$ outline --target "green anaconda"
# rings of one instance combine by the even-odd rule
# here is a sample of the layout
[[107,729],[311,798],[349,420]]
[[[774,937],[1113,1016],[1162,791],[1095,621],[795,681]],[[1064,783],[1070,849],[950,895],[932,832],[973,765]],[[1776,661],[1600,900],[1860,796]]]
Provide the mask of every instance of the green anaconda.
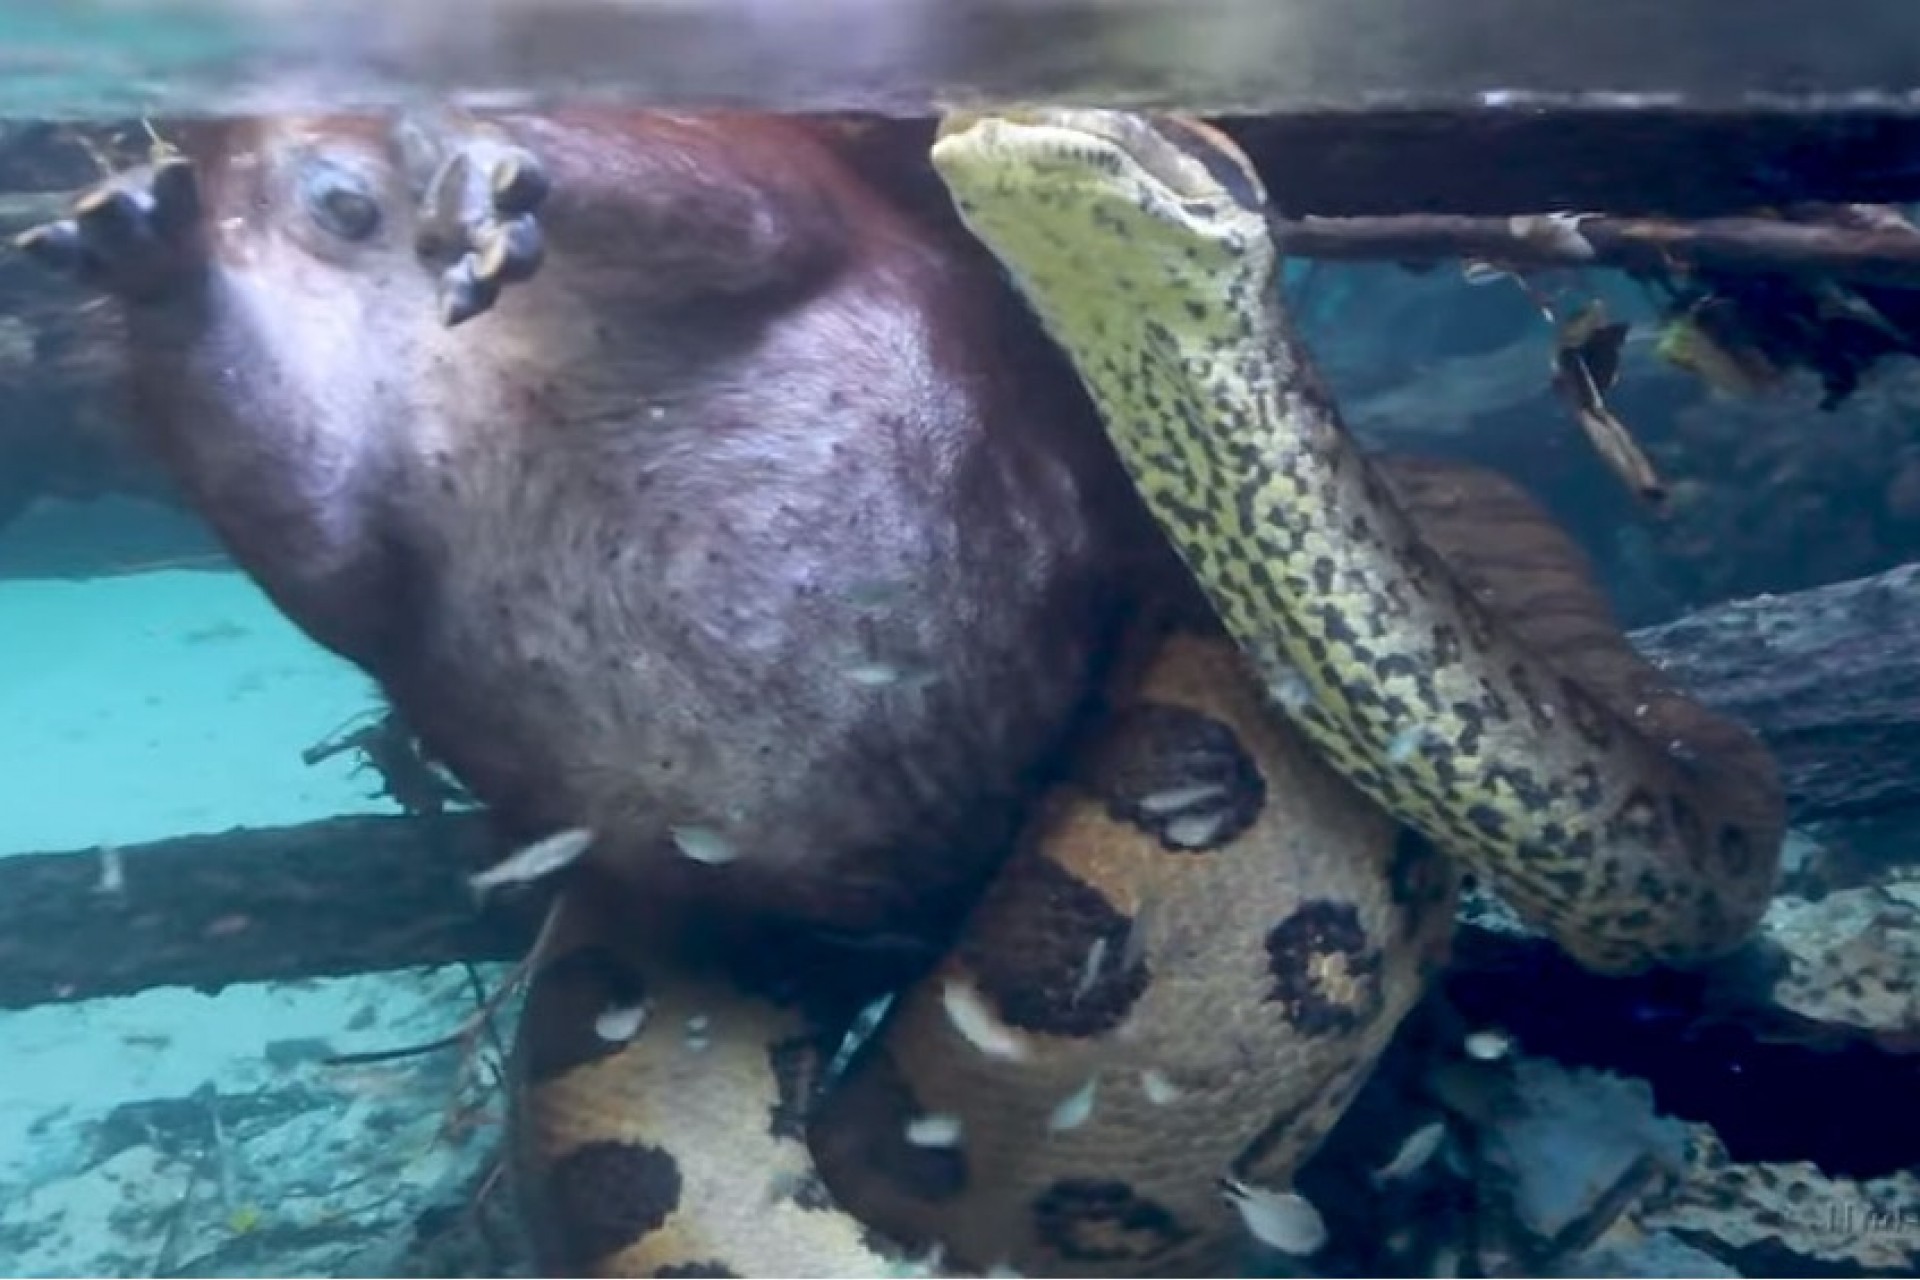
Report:
[[536,973],[517,1051],[517,1167],[548,1264],[577,1275],[898,1274],[900,1247],[926,1252],[926,1266],[1048,1274],[1205,1274],[1229,1267],[1246,1230],[1218,1180],[1280,1191],[1338,1118],[1446,951],[1457,865],[1471,868],[1587,965],[1606,970],[1701,960],[1737,945],[1764,910],[1776,877],[1784,807],[1770,758],[1754,737],[1675,692],[1627,646],[1577,549],[1513,486],[1481,472],[1364,457],[1317,383],[1284,313],[1261,179],[1229,141],[1202,124],[1105,112],[1062,111],[951,119],[932,153],[966,223],[1004,264],[1093,393],[1117,449],[1218,616],[1144,619],[1099,720],[941,966],[896,1003],[835,1082],[824,1071],[846,1012],[755,984],[685,972],[576,883]]
[[1280,299],[1280,256],[1269,231],[1263,179],[1227,137],[1194,122],[1068,111],[949,122],[932,155],[968,226],[994,251],[1079,370],[1131,475],[1287,717],[1366,795],[1498,884],[1515,907],[1585,963],[1603,971],[1699,960],[1730,950],[1758,923],[1774,887],[1784,810],[1768,756],[1751,735],[1663,689],[1655,672],[1594,639],[1530,646],[1497,618],[1497,584],[1475,585],[1450,572],[1349,436],[1292,333]]

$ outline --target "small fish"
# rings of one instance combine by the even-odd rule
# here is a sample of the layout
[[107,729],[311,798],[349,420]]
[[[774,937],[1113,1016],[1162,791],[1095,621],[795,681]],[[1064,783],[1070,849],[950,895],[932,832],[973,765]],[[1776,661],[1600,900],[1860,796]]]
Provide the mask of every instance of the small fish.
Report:
[[1483,260],[1469,258],[1462,260],[1461,269],[1463,279],[1468,285],[1481,286],[1517,279],[1511,271]]
[[1236,1179],[1229,1178],[1222,1181],[1223,1196],[1237,1209],[1253,1237],[1270,1247],[1295,1256],[1308,1256],[1322,1248],[1329,1237],[1322,1216],[1312,1203],[1296,1193],[1275,1191],[1252,1187]]
[[849,681],[857,686],[869,688],[882,688],[900,683],[903,674],[899,668],[884,662],[859,663],[847,669],[845,673]]
[[1141,1084],[1143,1094],[1153,1106],[1166,1106],[1178,1101],[1184,1094],[1165,1074],[1157,1070],[1150,1069],[1142,1073]]
[[1082,971],[1069,1003],[1076,1004],[1090,992],[1098,980],[1103,967],[1109,943],[1105,937],[1099,937],[1090,944],[1083,965]]
[[711,1020],[707,1014],[697,1013],[688,1017],[686,1021],[686,1030],[691,1034],[705,1034],[709,1029]]
[[713,866],[725,865],[738,857],[738,851],[723,835],[711,828],[697,825],[673,826],[670,830],[675,846],[683,855],[694,861]]
[[959,1116],[948,1113],[931,1113],[917,1116],[907,1124],[906,1139],[911,1145],[929,1148],[952,1148],[959,1144],[962,1133],[962,1122]]
[[645,1024],[649,1011],[645,1001],[633,1004],[611,1006],[598,1015],[595,1022],[596,1035],[609,1043],[625,1043],[631,1041]]
[[1406,1178],[1417,1172],[1438,1152],[1447,1134],[1446,1125],[1441,1121],[1434,1121],[1415,1130],[1407,1136],[1389,1162],[1372,1173],[1370,1177],[1376,1186]]
[[1394,735],[1388,745],[1387,757],[1390,762],[1397,765],[1405,764],[1411,760],[1428,738],[1428,731],[1425,726],[1415,725],[1404,728]]
[[1498,1029],[1486,1029],[1469,1034],[1462,1043],[1468,1056],[1476,1060],[1489,1062],[1496,1061],[1508,1055],[1513,1047],[1512,1036]]
[[1189,808],[1204,801],[1225,797],[1228,788],[1222,783],[1194,783],[1170,788],[1143,796],[1139,802],[1140,808],[1149,814],[1162,815]]
[[573,862],[589,848],[594,838],[592,831],[582,828],[572,828],[555,833],[522,848],[489,869],[470,877],[469,883],[476,893],[483,894],[500,885],[535,881],[555,873]]
[[1122,972],[1127,972],[1144,963],[1158,909],[1156,904],[1161,899],[1148,899],[1140,904],[1134,914],[1123,943],[1119,965]]
[[966,981],[950,979],[943,985],[943,1007],[951,1024],[974,1048],[989,1056],[1014,1061],[1024,1060],[1028,1055],[1027,1047],[1013,1031],[1000,1022],[977,990]]
[[1058,1133],[1073,1130],[1086,1123],[1093,1113],[1097,1088],[1097,1077],[1091,1077],[1082,1087],[1064,1099],[1053,1109],[1048,1121],[1049,1132]]

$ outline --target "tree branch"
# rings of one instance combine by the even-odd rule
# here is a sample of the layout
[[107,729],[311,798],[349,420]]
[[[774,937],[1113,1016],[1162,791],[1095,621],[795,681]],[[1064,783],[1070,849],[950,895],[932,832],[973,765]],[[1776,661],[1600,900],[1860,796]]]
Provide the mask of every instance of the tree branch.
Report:
[[1306,259],[1422,263],[1452,259],[1477,259],[1517,268],[1602,267],[1643,273],[1698,267],[1727,272],[1818,275],[1857,284],[1920,289],[1920,232],[1894,227],[1795,222],[1755,217],[1725,217],[1693,221],[1589,215],[1573,220],[1540,215],[1490,217],[1410,214],[1378,217],[1276,219],[1273,232],[1286,253]]

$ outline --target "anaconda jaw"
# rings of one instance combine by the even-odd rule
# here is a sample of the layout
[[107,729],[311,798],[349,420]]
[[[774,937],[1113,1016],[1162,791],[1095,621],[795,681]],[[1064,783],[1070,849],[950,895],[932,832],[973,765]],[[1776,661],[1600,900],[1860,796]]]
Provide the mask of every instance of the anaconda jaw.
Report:
[[1260,178],[1235,144],[1210,125],[1174,116],[1148,116],[1090,109],[1061,108],[1018,111],[986,116],[958,112],[943,120],[930,155],[968,226],[1007,263],[1034,260],[1014,247],[1035,237],[1077,245],[1092,270],[1108,250],[1137,258],[1145,242],[1160,240],[1179,253],[1192,268],[1187,278],[1202,285],[1222,262],[1202,260],[1205,246],[1213,246],[1225,260],[1272,258],[1265,223],[1266,194]]

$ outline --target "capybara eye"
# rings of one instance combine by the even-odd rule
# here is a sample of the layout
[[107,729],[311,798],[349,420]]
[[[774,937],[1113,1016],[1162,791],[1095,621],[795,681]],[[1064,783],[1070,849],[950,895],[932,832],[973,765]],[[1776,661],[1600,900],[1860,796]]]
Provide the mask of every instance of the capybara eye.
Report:
[[376,232],[381,222],[380,207],[368,182],[353,170],[325,158],[316,158],[308,162],[300,176],[299,189],[306,210],[316,223],[332,234],[349,241],[363,241]]

